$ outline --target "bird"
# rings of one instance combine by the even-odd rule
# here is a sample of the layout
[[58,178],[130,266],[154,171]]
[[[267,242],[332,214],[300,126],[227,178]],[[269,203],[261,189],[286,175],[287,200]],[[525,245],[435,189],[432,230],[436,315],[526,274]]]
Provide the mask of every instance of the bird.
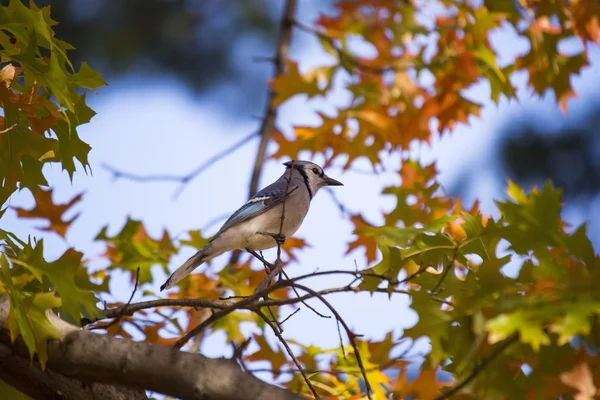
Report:
[[[161,291],[171,288],[202,264],[226,252],[236,250],[245,250],[253,253],[275,247],[284,243],[286,238],[291,236],[299,229],[309,210],[311,201],[319,190],[326,186],[343,186],[342,183],[326,175],[321,167],[313,162],[301,160],[292,160],[282,163],[286,168],[282,175],[274,182],[259,191],[229,217],[219,230],[211,239],[208,244],[194,254],[174,272],[170,276],[160,288]],[[281,221],[285,203],[285,215],[282,228]]]

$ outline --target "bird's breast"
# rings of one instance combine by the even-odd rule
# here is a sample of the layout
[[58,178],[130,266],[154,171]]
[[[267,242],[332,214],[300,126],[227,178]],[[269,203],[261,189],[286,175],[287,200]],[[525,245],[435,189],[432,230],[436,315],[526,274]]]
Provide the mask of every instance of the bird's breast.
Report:
[[[249,233],[247,246],[251,249],[258,250],[263,250],[277,246],[275,240],[269,236],[258,233],[265,232],[279,234],[282,220],[282,206],[279,205],[249,221],[247,228]],[[307,214],[308,206],[300,207],[296,204],[286,204],[285,216],[283,219],[283,227],[281,230],[283,235],[290,238],[298,230]]]

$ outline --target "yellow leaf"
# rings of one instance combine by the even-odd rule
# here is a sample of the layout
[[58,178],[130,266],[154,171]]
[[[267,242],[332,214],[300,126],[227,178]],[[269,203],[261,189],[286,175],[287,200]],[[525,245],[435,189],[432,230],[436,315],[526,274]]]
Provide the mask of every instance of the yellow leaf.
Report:
[[309,99],[325,92],[319,88],[319,78],[323,76],[323,71],[314,71],[304,74],[300,73],[297,63],[288,59],[286,65],[286,73],[279,75],[271,81],[271,87],[275,94],[273,101],[273,105],[280,105],[292,97],[299,94],[306,94]]

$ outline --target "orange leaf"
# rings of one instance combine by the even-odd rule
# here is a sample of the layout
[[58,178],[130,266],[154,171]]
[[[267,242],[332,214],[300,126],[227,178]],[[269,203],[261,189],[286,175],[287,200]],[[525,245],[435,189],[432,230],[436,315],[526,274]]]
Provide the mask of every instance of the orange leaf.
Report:
[[173,293],[169,293],[169,298],[198,298],[210,300],[217,300],[219,297],[219,292],[217,289],[220,284],[219,280],[211,278],[202,273],[189,274],[190,275],[178,285],[180,289],[179,292]]
[[156,343],[159,341],[160,337],[158,333],[158,331],[166,324],[163,322],[162,322],[152,325],[148,325],[144,327],[144,333],[146,337],[146,341],[152,343]]
[[286,65],[286,72],[275,77],[270,83],[275,96],[273,99],[273,105],[280,105],[292,97],[299,94],[306,94],[310,98],[322,94],[324,91],[319,88],[319,75],[313,71],[306,74],[301,74],[297,63],[288,59]]
[[311,247],[305,240],[300,238],[291,237],[287,238],[285,242],[281,248],[288,256],[290,260],[297,260],[297,259],[293,252],[294,249],[301,249],[305,247]]
[[600,43],[600,5],[597,1],[577,0],[573,0],[570,2],[571,8],[571,19],[575,33],[585,42],[587,40],[591,41],[597,44]]
[[52,189],[46,190],[38,188],[35,194],[36,205],[33,209],[27,210],[19,208],[15,208],[18,216],[24,218],[38,218],[48,220],[48,225],[43,227],[37,228],[46,231],[53,231],[65,238],[67,229],[70,225],[80,214],[77,214],[68,220],[63,220],[63,215],[76,203],[80,201],[83,193],[77,195],[67,203],[58,205],[54,204],[52,200]]
[[575,396],[575,400],[592,400],[599,393],[594,383],[592,374],[588,364],[584,362],[575,365],[569,372],[563,372],[560,376],[561,382],[577,390],[578,392]]
[[[346,252],[346,255],[358,248],[362,247],[366,248],[365,249],[366,256],[368,264],[376,260],[377,252],[377,244],[375,240],[372,236],[366,236],[355,233],[356,239],[348,244],[348,248]],[[370,224],[362,217],[362,215],[358,214],[350,218],[355,226],[354,232],[366,228],[374,226]]]
[[452,385],[450,383],[437,381],[435,369],[423,367],[419,376],[413,382],[408,382],[404,373],[400,377],[396,382],[393,390],[395,394],[403,398],[409,395],[414,398],[419,399],[432,399],[437,397],[441,394],[439,390],[443,387]]
[[[274,350],[267,342],[264,336],[254,334],[253,337],[256,342],[260,347],[260,349],[254,353],[250,355],[243,357],[247,360],[252,361],[267,361],[271,363],[273,370],[279,370],[288,362],[283,352],[278,349]],[[273,373],[277,378],[278,374]]]

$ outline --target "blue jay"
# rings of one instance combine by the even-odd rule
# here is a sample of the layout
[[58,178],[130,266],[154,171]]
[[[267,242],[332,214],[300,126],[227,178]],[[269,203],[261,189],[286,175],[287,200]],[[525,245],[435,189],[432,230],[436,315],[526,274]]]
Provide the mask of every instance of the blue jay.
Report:
[[[308,212],[311,201],[319,189],[325,186],[340,186],[342,183],[325,175],[322,168],[311,162],[298,160],[284,163],[286,170],[278,180],[258,192],[233,214],[224,224],[207,245],[191,257],[171,275],[161,287],[161,291],[172,287],[203,263],[212,259],[228,251],[237,250],[246,250],[252,252],[272,248],[289,236],[293,235],[299,228]],[[279,237],[283,201],[287,190],[288,195],[285,204],[285,216],[282,232],[282,237]],[[291,172],[291,180],[288,188],[288,181]]]

